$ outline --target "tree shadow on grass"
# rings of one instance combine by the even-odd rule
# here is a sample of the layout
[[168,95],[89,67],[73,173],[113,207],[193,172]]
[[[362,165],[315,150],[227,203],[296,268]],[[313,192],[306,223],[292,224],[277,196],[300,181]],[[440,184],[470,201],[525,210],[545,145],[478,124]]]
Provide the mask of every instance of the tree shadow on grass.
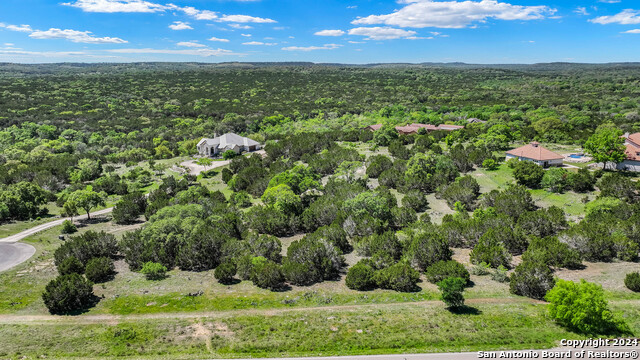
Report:
[[459,315],[481,315],[482,311],[476,308],[465,305],[462,306],[453,308],[448,308],[449,311],[454,314]]

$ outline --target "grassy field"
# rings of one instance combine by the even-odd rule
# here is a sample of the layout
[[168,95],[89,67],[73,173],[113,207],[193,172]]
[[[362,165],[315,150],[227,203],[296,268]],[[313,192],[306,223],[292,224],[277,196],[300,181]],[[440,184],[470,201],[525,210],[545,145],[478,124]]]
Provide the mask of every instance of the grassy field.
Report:
[[[0,349],[0,356],[59,357],[63,356],[96,357],[131,356],[137,358],[163,358],[242,357],[403,353],[543,348],[553,347],[560,338],[583,338],[559,327],[546,316],[546,306],[529,301],[510,301],[506,302],[484,301],[472,301],[464,313],[452,315],[440,302],[362,306],[221,312],[204,316],[180,317],[171,315],[151,319],[139,318],[123,319],[104,317],[63,319],[51,321],[36,320],[23,324],[4,323],[0,328],[0,337],[11,340]],[[635,331],[640,330],[638,305],[624,304],[613,306],[623,313]]]
[[[535,202],[541,207],[557,206],[564,210],[569,216],[576,217],[584,214],[585,205],[581,200],[586,196],[592,200],[595,194],[580,194],[570,191],[562,193],[553,193],[543,189],[530,190],[530,191]],[[512,175],[512,171],[506,164],[502,164],[497,170],[490,170],[479,168],[470,174],[478,181],[481,188],[481,192],[485,193],[495,189],[503,189],[510,183],[516,183]]]

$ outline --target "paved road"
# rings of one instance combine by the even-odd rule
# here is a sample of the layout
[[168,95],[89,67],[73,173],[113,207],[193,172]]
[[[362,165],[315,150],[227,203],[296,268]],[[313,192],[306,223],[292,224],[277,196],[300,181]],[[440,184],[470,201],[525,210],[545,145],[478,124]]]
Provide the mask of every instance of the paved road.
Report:
[[[35,254],[35,248],[29,245],[20,243],[18,245],[17,242],[37,233],[60,225],[66,220],[71,218],[62,218],[46,223],[42,224],[13,235],[0,239],[0,272],[5,271],[26,261]],[[107,214],[112,212],[114,208],[105,209],[90,213],[91,217]],[[74,217],[75,220],[82,220],[87,218],[87,214]]]
[[[380,355],[346,356],[324,357],[306,357],[280,358],[260,359],[263,360],[473,360],[485,358],[536,358],[540,359],[547,358],[578,358],[577,354],[584,350],[586,354],[582,358],[592,358],[609,359],[624,358],[637,359],[637,355],[640,351],[640,347],[624,347],[604,346],[596,349],[592,348],[570,348],[566,347],[543,350],[530,350],[500,351],[483,352],[484,357],[480,357],[478,352],[441,353],[425,354],[402,354]],[[629,353],[629,357],[617,356],[611,353],[620,354],[624,352]],[[524,354],[529,356],[518,356],[515,354]],[[568,352],[571,352],[571,356],[566,357]],[[233,359],[236,360],[253,360],[251,359]],[[591,356],[590,352],[599,354]],[[561,352],[563,356],[555,355]],[[555,357],[549,355],[553,353]],[[542,353],[546,352],[546,356]]]
[[[65,220],[69,220],[72,218],[63,218],[39,225],[16,234],[0,239],[0,243],[14,243],[19,241],[32,235],[37,233],[51,228],[62,224]],[[91,217],[107,214],[112,212],[114,208],[109,208],[90,213]],[[74,217],[74,220],[83,220],[87,218],[86,214]]]
[[35,254],[36,250],[33,246],[27,244],[19,243],[0,243],[0,272],[7,270],[29,259]]

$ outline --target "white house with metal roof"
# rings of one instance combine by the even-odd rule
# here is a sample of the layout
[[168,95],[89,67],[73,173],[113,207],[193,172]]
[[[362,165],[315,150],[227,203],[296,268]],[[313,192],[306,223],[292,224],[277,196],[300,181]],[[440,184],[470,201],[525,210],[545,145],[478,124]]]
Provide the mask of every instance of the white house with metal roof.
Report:
[[253,140],[246,137],[243,137],[233,133],[228,133],[221,136],[213,138],[203,138],[197,145],[197,149],[200,155],[212,157],[223,153],[229,150],[231,150],[239,154],[243,152],[250,152],[262,149],[261,148],[261,144]]

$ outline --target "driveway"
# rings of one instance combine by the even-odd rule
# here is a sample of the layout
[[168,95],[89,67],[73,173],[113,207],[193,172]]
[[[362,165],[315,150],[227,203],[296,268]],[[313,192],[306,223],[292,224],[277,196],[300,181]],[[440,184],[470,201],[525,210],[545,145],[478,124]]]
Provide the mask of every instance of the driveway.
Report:
[[33,246],[27,244],[21,243],[0,243],[0,272],[7,270],[29,259],[35,254],[36,250]]
[[[62,218],[43,224],[39,225],[16,234],[0,239],[0,272],[7,270],[20,264],[26,261],[34,255],[36,250],[30,245],[17,242],[37,233],[60,225],[66,220],[71,218]],[[107,214],[112,212],[114,208],[105,209],[90,213],[91,217]],[[74,220],[82,220],[87,218],[86,214],[74,217]]]
[[180,165],[185,167],[189,169],[189,174],[196,175],[196,176],[205,171],[225,166],[229,164],[230,160],[213,161],[211,165],[206,167],[206,169],[202,166],[195,163],[196,160],[189,160],[181,163]]

